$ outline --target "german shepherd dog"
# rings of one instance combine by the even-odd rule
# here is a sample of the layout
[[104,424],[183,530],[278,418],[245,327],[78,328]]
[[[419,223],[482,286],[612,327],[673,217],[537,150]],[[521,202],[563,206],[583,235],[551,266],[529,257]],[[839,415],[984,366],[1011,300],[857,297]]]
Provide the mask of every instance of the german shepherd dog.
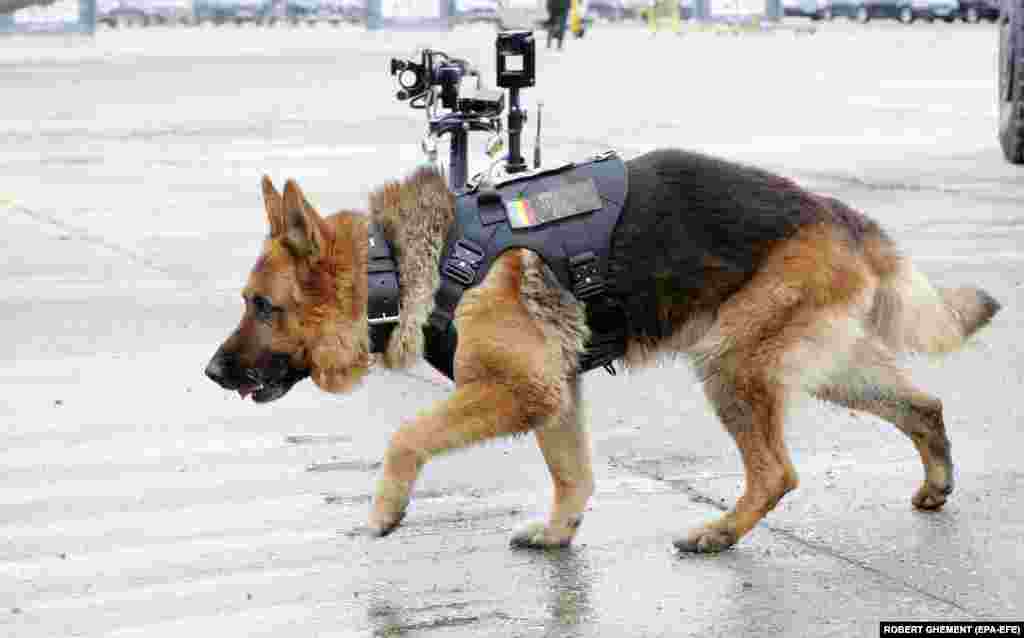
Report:
[[[736,544],[799,482],[782,434],[787,404],[799,392],[886,419],[910,438],[924,465],[924,480],[911,501],[922,510],[939,510],[953,489],[954,471],[940,400],[912,384],[896,362],[901,353],[939,354],[954,350],[995,315],[1000,304],[978,287],[934,288],[875,221],[836,200],[814,194],[775,174],[690,152],[661,149],[628,161],[629,195],[612,240],[608,271],[626,311],[627,350],[622,363],[631,368],[683,353],[694,366],[710,404],[740,450],[745,471],[745,491],[729,512],[679,537],[674,544],[683,552],[716,552]],[[280,195],[266,176],[262,183],[270,234],[243,290],[245,309],[240,324],[212,358],[205,373],[218,384],[261,403],[276,400],[307,375],[325,392],[349,392],[374,365],[397,370],[414,364],[424,351],[421,327],[432,308],[446,232],[453,221],[454,199],[441,172],[422,167],[405,179],[384,185],[369,197],[369,214],[347,210],[322,218],[292,180]],[[466,292],[456,310],[455,390],[448,397],[403,423],[390,439],[372,503],[368,532],[382,537],[400,525],[420,470],[431,457],[497,437],[533,432],[555,484],[550,518],[527,524],[512,536],[512,546],[561,547],[573,541],[594,486],[589,439],[580,417],[579,359],[589,337],[584,308],[535,253],[513,248],[496,259],[483,281]],[[401,318],[381,356],[369,354],[367,307],[368,224],[377,224],[392,245],[400,272]]]

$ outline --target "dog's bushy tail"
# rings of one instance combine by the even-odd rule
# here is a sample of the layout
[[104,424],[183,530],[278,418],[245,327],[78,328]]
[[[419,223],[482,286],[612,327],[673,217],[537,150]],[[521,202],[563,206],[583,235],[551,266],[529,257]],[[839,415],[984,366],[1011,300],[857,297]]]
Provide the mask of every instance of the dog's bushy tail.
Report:
[[894,351],[938,355],[953,351],[961,347],[967,338],[990,322],[1001,306],[993,297],[980,288],[972,287],[943,288],[934,286],[914,265],[909,258],[899,255],[891,241],[884,237],[879,237],[873,243],[875,248],[872,260],[881,279],[871,314],[872,326],[877,335]]

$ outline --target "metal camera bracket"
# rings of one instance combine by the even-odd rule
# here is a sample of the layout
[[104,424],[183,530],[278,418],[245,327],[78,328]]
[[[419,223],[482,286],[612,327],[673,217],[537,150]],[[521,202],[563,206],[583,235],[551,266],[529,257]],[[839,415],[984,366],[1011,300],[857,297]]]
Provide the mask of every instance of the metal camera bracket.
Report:
[[[500,151],[503,128],[501,116],[505,109],[505,88],[509,93],[509,111],[507,117],[508,155],[491,165],[503,163],[505,172],[512,174],[529,170],[521,152],[521,136],[527,117],[527,111],[520,106],[519,91],[535,84],[535,44],[532,31],[506,31],[498,34],[496,42],[497,89],[489,89],[482,86],[480,74],[470,62],[433,49],[423,49],[418,60],[392,58],[389,70],[401,87],[395,96],[400,100],[409,102],[412,108],[424,110],[428,121],[428,134],[421,144],[422,151],[432,163],[437,161],[437,139],[449,135],[449,187],[454,191],[463,189],[468,183],[468,141],[470,132],[485,132],[491,135],[487,153],[492,156]],[[534,159],[535,167],[540,164],[539,130]],[[469,86],[468,78],[476,78],[475,86]]]

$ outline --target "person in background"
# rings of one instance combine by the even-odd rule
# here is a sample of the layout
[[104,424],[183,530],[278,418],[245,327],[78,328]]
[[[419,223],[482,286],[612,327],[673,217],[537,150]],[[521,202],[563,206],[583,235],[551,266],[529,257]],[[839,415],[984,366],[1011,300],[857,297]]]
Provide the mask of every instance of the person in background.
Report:
[[557,40],[557,49],[562,50],[563,46],[571,4],[571,0],[547,0],[548,21],[547,40],[546,39],[547,48],[550,48],[553,39]]

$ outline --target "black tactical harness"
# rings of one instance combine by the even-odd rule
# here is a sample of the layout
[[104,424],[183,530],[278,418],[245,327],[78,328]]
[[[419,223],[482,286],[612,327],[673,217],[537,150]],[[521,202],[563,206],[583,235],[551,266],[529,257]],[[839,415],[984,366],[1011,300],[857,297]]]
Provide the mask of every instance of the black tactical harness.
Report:
[[[614,375],[613,361],[625,353],[625,315],[616,298],[609,294],[608,261],[611,238],[628,195],[626,165],[615,153],[607,153],[592,159],[510,179],[491,187],[465,190],[455,196],[455,220],[449,231],[439,265],[440,284],[435,294],[435,306],[424,326],[424,358],[443,375],[453,379],[457,335],[453,321],[456,306],[467,289],[481,282],[495,259],[508,249],[525,248],[538,254],[566,289],[586,304],[587,324],[592,334],[578,365],[582,373],[602,366]],[[398,319],[398,271],[390,246],[379,229],[371,223],[368,269],[369,285],[369,321],[371,352],[385,352],[390,335]],[[530,224],[509,221],[524,202],[533,202],[540,215]]]
[[[450,378],[454,377],[453,362],[457,336],[453,323],[455,309],[464,291],[482,281],[493,261],[508,249],[525,248],[538,254],[565,288],[586,304],[588,325],[592,333],[579,367],[581,372],[603,366],[614,372],[610,364],[624,353],[625,341],[624,322],[618,305],[607,294],[607,262],[612,233],[617,223],[628,192],[626,167],[623,161],[611,152],[590,160],[511,179],[489,188],[462,193],[456,197],[455,221],[449,232],[440,265],[440,285],[435,294],[435,307],[423,328],[425,339],[424,356],[429,363]],[[533,202],[541,215],[526,227],[513,227],[515,211],[524,201]]]

